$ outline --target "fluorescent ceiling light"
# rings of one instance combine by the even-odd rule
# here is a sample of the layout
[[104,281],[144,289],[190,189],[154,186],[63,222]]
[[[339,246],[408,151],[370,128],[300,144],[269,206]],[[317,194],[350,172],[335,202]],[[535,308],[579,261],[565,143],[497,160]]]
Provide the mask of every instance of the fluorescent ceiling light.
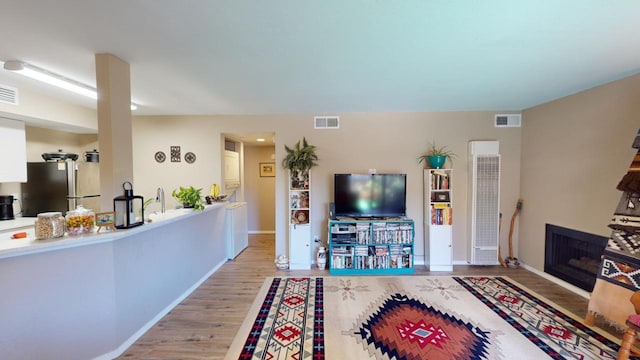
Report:
[[263,138],[257,138],[256,141],[259,142],[263,142],[266,140]]
[[4,63],[4,69],[9,70],[39,81],[62,88],[69,91],[94,99],[97,99],[97,94],[96,90],[88,86],[75,81],[53,73],[41,68],[25,63],[18,61],[8,61]]
[[[6,61],[4,64],[4,69],[15,72],[22,75],[60,88],[97,100],[97,90],[92,87],[41,68],[19,61]],[[137,109],[137,105],[131,103],[131,110]]]

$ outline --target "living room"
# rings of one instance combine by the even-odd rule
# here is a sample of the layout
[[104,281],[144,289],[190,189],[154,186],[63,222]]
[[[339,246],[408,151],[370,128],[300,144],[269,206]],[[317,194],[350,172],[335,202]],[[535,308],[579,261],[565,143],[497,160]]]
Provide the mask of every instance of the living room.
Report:
[[[635,65],[609,78],[589,78],[567,91],[552,91],[544,95],[536,94],[524,106],[462,107],[435,110],[380,106],[392,95],[384,87],[362,102],[367,105],[355,111],[341,111],[339,107],[322,110],[322,97],[309,99],[307,110],[238,113],[221,111],[216,113],[133,114],[132,125],[133,164],[135,191],[147,198],[153,197],[159,185],[168,191],[179,186],[191,185],[207,189],[214,183],[221,183],[223,176],[222,162],[225,134],[275,132],[275,222],[274,255],[288,254],[287,173],[280,165],[285,155],[284,145],[291,146],[304,137],[317,148],[320,164],[311,171],[312,195],[310,221],[313,235],[326,242],[328,207],[333,197],[333,173],[367,173],[371,168],[380,173],[407,173],[407,216],[415,220],[415,254],[417,267],[424,261],[424,246],[422,166],[416,160],[425,153],[431,142],[447,147],[457,155],[448,165],[453,169],[453,253],[454,265],[466,265],[469,259],[468,181],[469,175],[467,155],[469,140],[498,140],[501,165],[500,208],[504,220],[500,240],[504,257],[508,246],[507,220],[519,199],[523,199],[523,207],[515,227],[514,252],[524,268],[544,275],[545,225],[552,224],[607,237],[611,232],[607,225],[621,196],[615,185],[626,172],[635,152],[631,144],[637,132],[640,113],[640,75]],[[45,122],[27,124],[27,146],[30,159],[35,159],[40,153],[63,147],[83,151],[97,146],[95,110],[22,88],[20,106],[0,103],[0,111],[5,117],[41,119]],[[176,145],[198,157],[194,163],[159,163],[153,158],[156,152]],[[522,127],[502,128],[494,126],[495,114],[522,114]],[[314,115],[334,115],[340,118],[339,129],[314,129]],[[69,126],[93,130],[93,134],[60,133],[56,126]],[[432,88],[447,93],[454,80],[432,81]],[[555,77],[545,76],[541,88],[553,88],[562,77],[561,71]],[[488,90],[476,87],[458,95],[469,100]],[[358,85],[350,85],[339,95],[345,99],[358,94]],[[0,193],[16,193],[18,184],[0,184]],[[502,78],[502,73],[492,72],[486,78]],[[247,189],[240,188],[237,195],[240,200]],[[261,84],[260,91],[269,92],[265,84]],[[508,98],[508,91],[495,96]],[[366,76],[373,77],[380,75],[370,71]],[[168,208],[176,205],[168,199]],[[257,163],[243,166],[259,167]]]

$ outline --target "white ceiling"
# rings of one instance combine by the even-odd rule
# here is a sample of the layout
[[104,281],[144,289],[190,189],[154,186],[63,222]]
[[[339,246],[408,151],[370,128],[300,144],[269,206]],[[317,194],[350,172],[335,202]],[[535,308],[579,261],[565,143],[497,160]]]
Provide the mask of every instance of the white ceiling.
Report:
[[[183,1],[167,0],[0,0],[0,60],[20,60],[95,86],[95,53],[112,53],[131,65],[132,100],[141,105],[136,114],[229,114],[383,112],[470,110],[519,110],[640,72],[640,0],[484,0],[480,1],[462,0],[271,0],[187,0]],[[50,93],[49,89],[0,69],[0,83]],[[55,91],[54,95],[95,108],[93,102]]]

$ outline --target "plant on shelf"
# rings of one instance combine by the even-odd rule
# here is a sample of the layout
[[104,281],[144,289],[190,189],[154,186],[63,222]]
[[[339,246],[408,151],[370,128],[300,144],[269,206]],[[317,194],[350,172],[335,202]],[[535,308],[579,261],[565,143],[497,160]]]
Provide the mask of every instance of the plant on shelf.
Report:
[[307,140],[303,136],[302,145],[300,140],[291,148],[285,144],[284,146],[287,153],[282,162],[282,166],[290,171],[291,171],[292,177],[297,177],[299,173],[304,173],[313,167],[318,165],[317,163],[318,157],[316,153],[316,147],[312,145],[308,144]]
[[454,157],[457,156],[452,151],[448,150],[446,146],[437,147],[434,140],[431,144],[429,149],[425,155],[418,157],[418,164],[428,161],[429,165],[433,168],[442,168],[448,158],[452,162]]
[[204,210],[204,205],[201,194],[202,188],[196,189],[192,186],[188,187],[182,187],[182,186],[178,189],[174,189],[172,193],[173,197],[182,203],[185,208],[192,208],[195,210]]

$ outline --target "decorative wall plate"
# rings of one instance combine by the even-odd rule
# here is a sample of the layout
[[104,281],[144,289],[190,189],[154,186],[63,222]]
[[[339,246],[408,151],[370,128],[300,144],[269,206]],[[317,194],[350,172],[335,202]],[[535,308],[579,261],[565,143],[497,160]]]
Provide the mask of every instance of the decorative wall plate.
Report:
[[189,152],[185,153],[185,161],[190,164],[194,163],[196,160],[196,155],[192,152]]
[[166,156],[164,152],[160,151],[157,151],[154,156],[155,160],[159,163],[161,163],[165,161],[166,160]]
[[171,153],[171,162],[180,162],[181,160],[181,147],[179,146],[172,146],[170,147]]

